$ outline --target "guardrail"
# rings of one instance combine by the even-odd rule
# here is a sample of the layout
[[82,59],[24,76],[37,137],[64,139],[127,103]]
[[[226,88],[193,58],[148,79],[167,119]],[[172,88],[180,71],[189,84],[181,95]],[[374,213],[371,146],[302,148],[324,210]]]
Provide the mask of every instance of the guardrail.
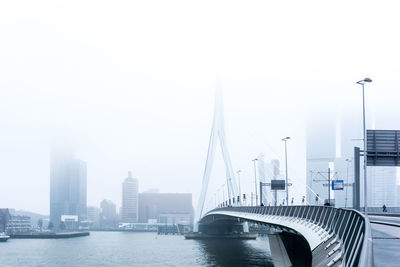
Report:
[[343,266],[373,266],[372,239],[370,225],[368,218],[358,211],[351,209],[336,208],[327,206],[279,206],[275,207],[265,206],[251,206],[247,207],[226,207],[214,209],[208,212],[229,211],[265,215],[270,215],[284,217],[290,217],[305,220],[325,229],[331,235],[335,235],[338,241],[340,242],[344,252],[342,256],[342,260]]

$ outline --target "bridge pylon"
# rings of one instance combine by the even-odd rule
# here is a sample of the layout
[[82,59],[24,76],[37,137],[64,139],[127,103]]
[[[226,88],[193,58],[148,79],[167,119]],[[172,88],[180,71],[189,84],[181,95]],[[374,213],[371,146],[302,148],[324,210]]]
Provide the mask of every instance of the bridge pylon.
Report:
[[202,183],[202,187],[200,196],[196,212],[195,211],[194,232],[198,231],[198,222],[202,215],[206,196],[207,192],[214,159],[215,151],[218,142],[219,142],[221,149],[226,171],[226,181],[228,192],[228,198],[231,199],[238,196],[238,187],[232,165],[229,153],[226,142],[224,122],[223,106],[222,95],[222,89],[217,81],[217,85],[215,98],[214,113],[207,155],[204,171]]

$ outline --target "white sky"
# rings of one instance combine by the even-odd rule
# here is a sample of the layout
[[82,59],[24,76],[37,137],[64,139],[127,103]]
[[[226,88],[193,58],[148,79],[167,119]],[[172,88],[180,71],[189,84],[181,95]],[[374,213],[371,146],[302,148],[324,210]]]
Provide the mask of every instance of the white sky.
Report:
[[[394,1],[132,1],[0,1],[0,206],[34,211],[49,214],[49,153],[53,145],[63,143],[75,148],[77,157],[88,163],[88,205],[97,205],[104,197],[120,204],[121,184],[129,169],[140,180],[140,191],[157,187],[163,192],[192,192],[195,206],[199,194],[211,126],[216,76],[220,78],[224,94],[226,132],[234,168],[242,170],[242,192],[253,188],[253,172],[251,159],[263,152],[266,159],[278,158],[283,161],[283,144],[280,139],[289,135],[289,175],[294,183],[294,195],[297,202],[305,192],[305,133],[304,122],[307,111],[317,112],[319,108],[332,108],[353,103],[353,110],[361,115],[360,88],[354,82],[369,76],[375,81],[368,86],[367,101],[376,114],[390,114],[375,117],[377,127],[400,129],[399,86],[398,78],[400,71],[399,5]],[[216,157],[214,179],[224,176],[222,157]]]

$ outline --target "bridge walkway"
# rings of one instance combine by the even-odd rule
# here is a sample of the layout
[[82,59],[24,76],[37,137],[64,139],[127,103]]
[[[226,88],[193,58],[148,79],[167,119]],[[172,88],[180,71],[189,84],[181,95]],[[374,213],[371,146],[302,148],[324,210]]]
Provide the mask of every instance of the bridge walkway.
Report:
[[399,251],[400,247],[400,217],[371,216],[369,216],[371,224],[372,236],[373,242],[374,262],[374,266],[381,267],[389,267],[400,266],[400,255]]

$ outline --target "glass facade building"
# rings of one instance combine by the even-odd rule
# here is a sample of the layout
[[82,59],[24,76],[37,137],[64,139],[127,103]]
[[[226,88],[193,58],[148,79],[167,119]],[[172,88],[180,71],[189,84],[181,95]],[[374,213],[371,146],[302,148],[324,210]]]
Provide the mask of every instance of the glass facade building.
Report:
[[57,153],[53,153],[51,159],[50,184],[50,220],[56,229],[60,226],[62,215],[77,215],[80,221],[86,220],[87,204],[87,171],[86,162],[72,157],[71,155]]

